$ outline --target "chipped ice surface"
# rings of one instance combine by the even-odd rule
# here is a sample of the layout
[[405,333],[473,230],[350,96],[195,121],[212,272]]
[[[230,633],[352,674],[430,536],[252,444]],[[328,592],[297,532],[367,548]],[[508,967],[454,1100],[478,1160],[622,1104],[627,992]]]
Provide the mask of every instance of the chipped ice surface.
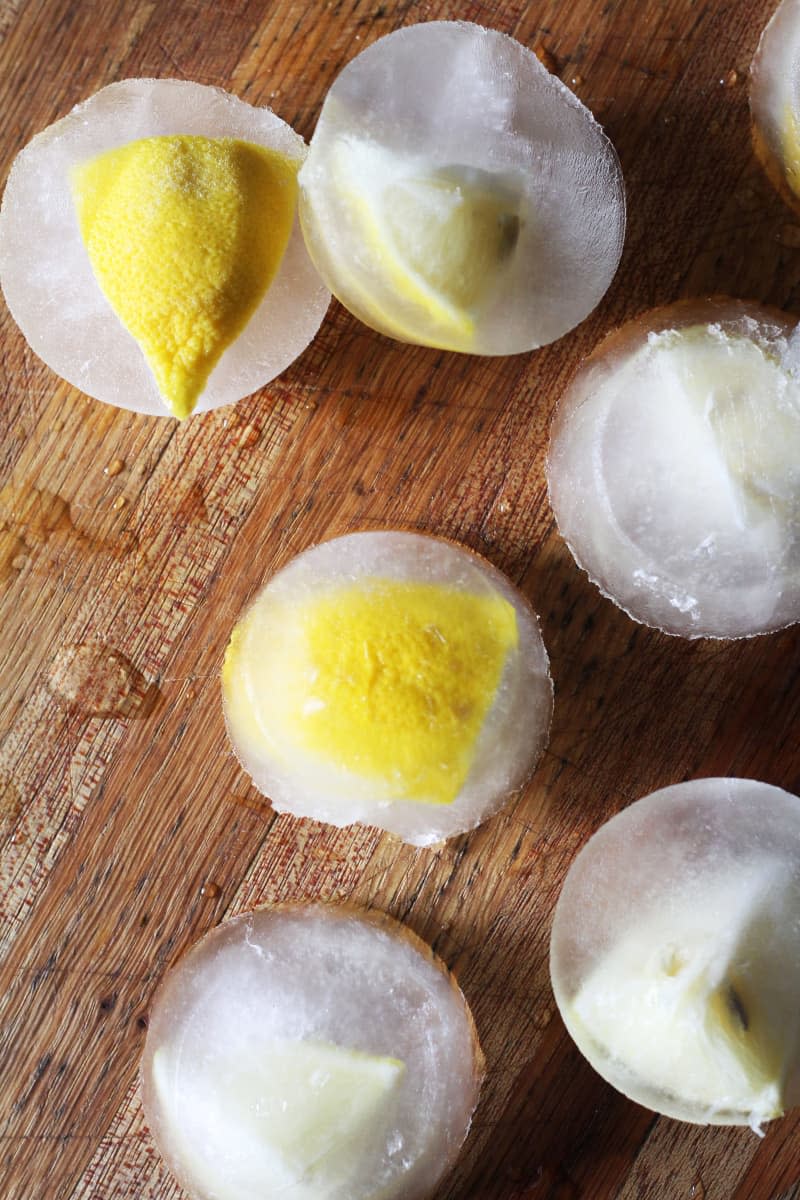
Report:
[[[351,534],[316,546],[297,557],[271,579],[249,612],[259,609],[267,616],[283,604],[297,605],[338,585],[368,583],[376,578],[448,585],[479,596],[500,596],[515,608],[519,644],[508,652],[497,690],[478,736],[471,768],[459,793],[452,803],[434,804],[403,800],[383,801],[376,796],[376,783],[329,761],[323,762],[267,743],[253,718],[248,664],[238,661],[230,677],[223,675],[223,694],[229,735],[240,762],[276,810],[325,821],[340,826],[360,822],[384,828],[417,845],[431,845],[477,825],[499,810],[526,781],[547,744],[554,698],[547,657],[535,614],[525,599],[507,578],[476,554],[440,538],[395,531]],[[276,646],[283,641],[281,628],[273,630]]]
[[[153,1003],[142,1066],[142,1093],[147,1120],[164,1159],[193,1200],[345,1200],[410,1200],[427,1195],[453,1160],[467,1133],[480,1088],[482,1060],[470,1014],[461,992],[428,948],[395,922],[351,909],[317,905],[261,910],[223,923],[180,960],[166,977]],[[337,1057],[369,1065],[375,1103],[363,1103],[353,1127],[330,1145],[325,1128],[307,1128],[306,1137],[319,1142],[320,1152],[302,1166],[305,1147],[292,1136],[293,1107],[299,1133],[306,1121],[296,1079],[282,1075],[281,1057],[289,1051],[309,1057],[321,1046],[320,1071],[309,1075],[309,1110],[318,1104]],[[275,1093],[276,1071],[287,1091],[284,1102]]]
[[772,180],[787,199],[797,204],[800,199],[800,0],[783,0],[764,29],[751,69],[750,100],[756,147]]
[[548,465],[550,497],[559,528],[577,560],[601,590],[637,620],[683,636],[740,637],[779,629],[800,619],[800,382],[796,333],[789,318],[735,301],[682,304],[641,317],[603,343],[579,372],[562,401],[554,422]]
[[678,1119],[701,1123],[759,1125],[762,1121],[800,1103],[800,799],[774,786],[742,779],[702,779],[654,792],[608,821],[583,848],[568,873],[555,911],[551,947],[551,974],[558,1007],[580,1050],[607,1081],[637,1102]]
[[[80,233],[70,190],[69,170],[77,163],[134,140],[155,135],[183,134],[235,138],[266,146],[301,161],[306,153],[303,139],[267,108],[255,108],[216,88],[176,80],[131,79],[108,86],[35,137],[14,161],[0,212],[0,278],[8,307],[34,350],[54,371],[89,395],[120,407],[153,415],[170,415],[139,347],[112,310],[94,277]],[[245,328],[214,368],[195,411],[203,411],[231,403],[255,391],[284,370],[306,348],[319,326],[331,299],[308,258],[297,219],[279,272]]]
[[[587,108],[530,51],[505,35],[467,23],[434,21],[403,28],[379,40],[346,66],[329,91],[301,173],[301,217],[312,257],[337,298],[369,325],[403,340],[492,355],[523,352],[558,339],[585,318],[600,301],[616,271],[624,239],[625,203],[621,172],[613,147]],[[520,224],[516,245],[476,313],[476,333],[470,345],[454,340],[432,322],[430,311],[397,293],[387,281],[384,262],[365,236],[363,213],[337,183],[337,161],[347,146],[374,148],[391,154],[408,179],[443,171],[475,172],[494,180],[498,191],[518,195]]]

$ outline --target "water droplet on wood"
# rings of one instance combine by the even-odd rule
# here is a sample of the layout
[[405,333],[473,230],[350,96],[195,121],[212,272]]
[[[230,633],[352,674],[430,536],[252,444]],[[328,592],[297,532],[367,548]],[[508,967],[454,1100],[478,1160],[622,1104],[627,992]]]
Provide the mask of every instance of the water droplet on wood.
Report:
[[204,883],[200,889],[200,893],[204,898],[213,900],[218,898],[221,894],[221,888],[216,882],[207,882],[209,883]]
[[22,798],[18,788],[10,779],[0,777],[0,837],[4,838],[8,836],[22,813]]
[[24,541],[5,525],[0,525],[0,581],[16,575],[28,562],[27,548]]
[[128,552],[130,547],[123,547],[114,542],[93,538],[76,528],[71,516],[70,504],[59,494],[30,484],[14,485],[9,483],[0,490],[0,583],[21,568],[13,567],[13,560],[23,554],[29,559],[43,546],[52,540],[60,538],[85,551],[105,552],[117,557]]
[[130,716],[146,707],[147,698],[152,699],[152,689],[147,687],[145,679],[125,655],[99,640],[64,645],[57,653],[48,677],[48,685],[52,693],[69,707],[86,715],[110,717]]
[[560,69],[560,65],[557,58],[547,47],[543,42],[539,42],[534,47],[534,52],[539,60],[548,71],[554,74],[558,73]]
[[127,497],[123,495],[117,496],[112,505],[113,509],[118,511],[125,507],[127,503]]
[[114,458],[104,469],[104,473],[110,477],[114,477],[118,475],[122,472],[126,465],[124,460],[120,458]]
[[74,527],[70,514],[70,505],[59,494],[29,485],[19,488],[8,484],[0,492],[0,517],[7,529],[24,538],[26,543],[47,541],[56,531],[73,532]]
[[206,503],[205,494],[200,484],[196,481],[191,484],[176,510],[173,519],[176,524],[182,527],[188,528],[199,523],[208,523],[210,519]]
[[535,1029],[539,1030],[543,1030],[547,1028],[553,1019],[554,1013],[553,1009],[546,1005],[538,1010],[535,1014],[532,1022]]

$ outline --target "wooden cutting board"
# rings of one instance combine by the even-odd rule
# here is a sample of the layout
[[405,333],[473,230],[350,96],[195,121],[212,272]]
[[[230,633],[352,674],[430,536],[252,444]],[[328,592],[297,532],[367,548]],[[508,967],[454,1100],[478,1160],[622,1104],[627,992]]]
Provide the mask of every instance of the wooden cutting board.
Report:
[[[143,1120],[135,1079],[153,990],[170,962],[216,922],[255,905],[300,898],[346,899],[388,911],[429,941],[456,972],[476,1017],[490,1072],[461,1162],[436,1194],[442,1200],[543,1200],[547,1197],[762,1200],[800,1196],[800,1119],[789,1115],[759,1140],[748,1130],[692,1127],[657,1118],[612,1092],[579,1057],[554,1010],[546,965],[551,914],[564,874],[581,844],[608,816],[650,790],[693,776],[737,773],[800,791],[800,648],[796,631],[739,643],[681,642],[633,624],[582,577],[555,531],[542,471],[552,407],[578,364],[608,329],[653,304],[717,291],[800,310],[800,224],[770,189],[750,150],[746,71],[774,0],[432,0],[398,3],[231,0],[4,0],[0,9],[3,178],[16,152],[37,131],[109,81],[137,75],[194,78],[270,106],[309,138],[326,91],[342,66],[374,39],[412,21],[460,17],[499,29],[538,49],[603,122],[619,151],[628,187],[629,228],[622,266],[603,304],[577,331],[538,354],[480,360],[395,344],[366,329],[334,302],[314,344],[278,381],[233,409],[178,423],[135,416],[95,403],[60,381],[35,358],[3,308],[0,540],[2,935],[0,1194],[7,1200],[173,1200],[181,1194],[159,1161]],[[234,619],[269,574],[310,543],[348,531],[400,526],[448,535],[485,554],[521,586],[541,615],[557,691],[551,745],[524,795],[484,827],[436,849],[416,850],[366,827],[342,831],[274,815],[249,784],[226,744],[217,685],[223,649]]]

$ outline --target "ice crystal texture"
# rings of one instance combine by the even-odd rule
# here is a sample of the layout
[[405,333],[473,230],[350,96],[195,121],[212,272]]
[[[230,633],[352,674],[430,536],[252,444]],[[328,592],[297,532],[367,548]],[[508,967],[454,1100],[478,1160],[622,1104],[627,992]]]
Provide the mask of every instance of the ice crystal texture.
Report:
[[427,1195],[457,1153],[469,1127],[480,1084],[482,1060],[468,1007],[458,988],[427,947],[393,921],[330,906],[301,906],[254,912],[224,923],[205,937],[166,977],[153,1004],[142,1067],[143,1099],[148,1122],[164,1158],[193,1200],[256,1200],[277,1194],[284,1200],[409,1200]]
[[605,341],[577,374],[556,414],[547,468],[551,501],[561,531],[579,563],[606,594],[637,620],[683,636],[740,637],[782,628],[800,618],[800,380],[793,322],[770,311],[732,301],[679,305],[645,315]]

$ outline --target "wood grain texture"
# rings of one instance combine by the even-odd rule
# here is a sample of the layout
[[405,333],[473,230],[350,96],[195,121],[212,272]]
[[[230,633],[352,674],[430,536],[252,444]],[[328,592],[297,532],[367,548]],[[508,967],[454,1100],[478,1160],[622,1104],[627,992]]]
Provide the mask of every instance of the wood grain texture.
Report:
[[[1,173],[33,133],[106,83],[132,75],[179,76],[224,86],[254,103],[269,103],[308,138],[328,86],[349,57],[381,35],[412,21],[459,17],[500,29],[542,50],[603,122],[621,156],[628,191],[629,230],[620,272],[600,308],[573,334],[535,355],[484,361],[394,344],[363,327],[334,303],[315,343],[278,381],[236,407],[178,425],[107,409],[58,381],[31,353],[3,308],[0,349],[0,606],[0,664],[5,702],[0,720],[0,1063],[0,1194],[7,1200],[175,1200],[182,1195],[155,1154],[141,1113],[135,1077],[150,999],[165,968],[222,917],[278,899],[345,898],[388,911],[432,944],[458,976],[475,1014],[490,1071],[470,1139],[436,1200],[607,1200],[785,1200],[800,1195],[799,1118],[788,1116],[759,1141],[749,1131],[695,1128],[656,1118],[611,1091],[579,1057],[555,1012],[546,966],[551,914],[564,874],[580,846],[601,821],[649,790],[693,776],[738,773],[800,791],[800,647],[796,631],[733,644],[685,643],[635,625],[586,582],[555,532],[542,472],[552,407],[581,359],[610,328],[651,305],[716,291],[763,300],[800,314],[800,225],[765,181],[750,148],[745,73],[774,0],[431,0],[393,3],[230,0],[3,0],[0,10]],[[271,572],[312,542],[350,530],[398,525],[444,534],[479,550],[512,576],[540,612],[557,690],[552,742],[525,794],[489,824],[442,847],[418,851],[366,827],[342,831],[274,815],[249,784],[226,745],[217,677],[231,624]],[[62,675],[77,655],[92,675],[108,667],[104,693],[65,695]]]

